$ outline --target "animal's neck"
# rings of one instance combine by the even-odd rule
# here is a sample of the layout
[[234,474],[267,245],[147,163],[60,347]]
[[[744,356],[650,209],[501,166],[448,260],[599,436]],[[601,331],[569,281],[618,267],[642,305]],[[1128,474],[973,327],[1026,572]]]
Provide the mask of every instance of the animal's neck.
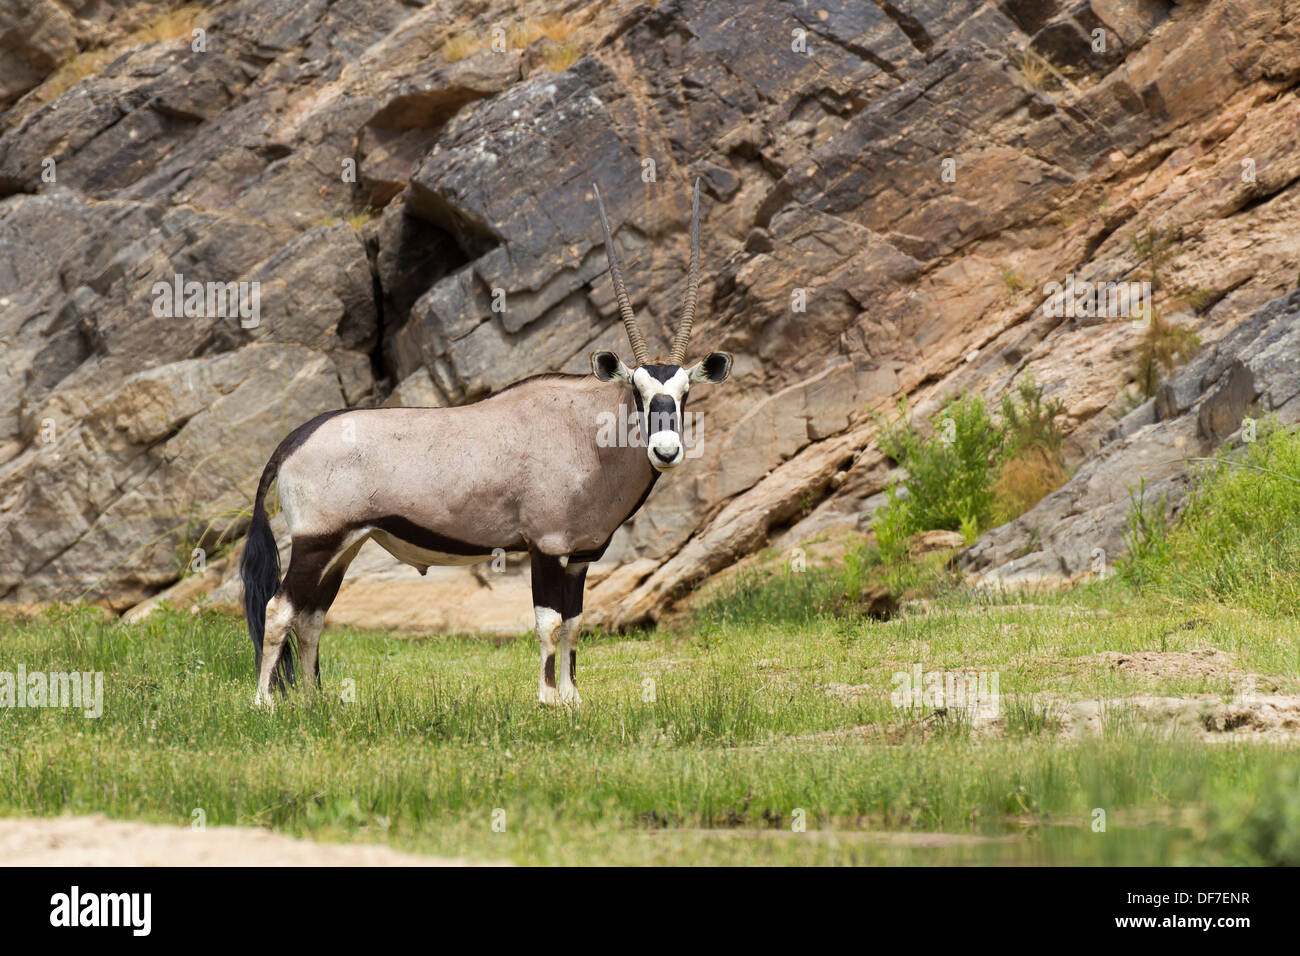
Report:
[[660,475],[649,463],[633,389],[618,383],[603,383],[591,376],[556,376],[531,380],[502,392],[500,400],[516,400],[521,407],[542,415],[551,414],[567,419],[566,440],[576,442],[571,463],[582,477],[575,488],[579,493],[572,503],[583,511],[573,518],[610,535],[641,508]]

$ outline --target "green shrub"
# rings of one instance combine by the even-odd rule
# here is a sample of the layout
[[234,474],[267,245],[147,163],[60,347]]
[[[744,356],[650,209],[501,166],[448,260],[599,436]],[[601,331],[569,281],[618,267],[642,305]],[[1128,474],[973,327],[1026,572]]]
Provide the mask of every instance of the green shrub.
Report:
[[923,434],[907,420],[905,405],[900,405],[900,420],[882,430],[879,447],[909,472],[902,486],[888,489],[885,505],[878,511],[872,525],[882,557],[890,562],[903,556],[909,536],[925,530],[959,530],[970,542],[990,526],[1014,519],[1066,481],[1062,435],[1055,421],[1064,409],[1060,400],[1043,400],[1043,387],[1028,379],[1000,400],[1000,420],[994,421],[982,397],[967,394],[951,400],[930,423],[929,434]]
[[1223,451],[1193,473],[1193,486],[1183,511],[1174,525],[1164,521],[1164,502],[1143,502],[1140,489],[1130,509],[1127,557],[1118,564],[1122,574],[1136,588],[1188,599],[1231,602],[1267,613],[1295,614],[1300,596],[1300,435],[1286,429],[1265,427],[1257,441],[1235,451]]
[[[992,512],[992,480],[1004,438],[1004,431],[991,417],[984,401],[979,395],[963,395],[950,401],[933,421],[929,435],[922,435],[905,417],[882,432],[878,443],[883,451],[909,471],[903,485],[907,493],[903,510],[906,519],[893,518],[908,534],[924,530],[960,530],[964,524],[985,527]],[[901,501],[895,492],[886,508],[897,508]]]
[[1119,563],[1119,570],[1124,578],[1139,588],[1154,584],[1163,579],[1167,572],[1171,556],[1170,528],[1171,524],[1168,514],[1168,494],[1163,492],[1158,498],[1148,495],[1144,477],[1136,488],[1129,491],[1130,507],[1125,534],[1127,558]]
[[876,514],[872,524],[876,537],[877,546],[883,559],[890,562],[900,560],[906,555],[908,539],[912,533],[913,524],[908,508],[908,500],[899,496],[898,486],[891,486],[886,492],[886,504]]
[[880,565],[881,561],[879,552],[864,541],[856,547],[849,549],[844,556],[844,568],[842,593],[847,598],[857,594],[865,582],[869,572]]
[[1060,399],[1044,400],[1042,387],[1031,380],[1024,380],[1014,394],[1006,394],[1001,398],[1000,409],[1004,432],[1003,461],[993,485],[993,525],[1003,524],[1026,512],[1045,496],[1063,484],[1069,477],[1064,458],[1064,437],[1055,421],[1065,410]]
[[1003,451],[1009,458],[1027,450],[1038,449],[1059,455],[1063,449],[1064,437],[1055,422],[1056,418],[1064,413],[1064,403],[1059,399],[1043,400],[1043,387],[1031,379],[1026,379],[1019,384],[1014,395],[1010,393],[1003,395],[1000,402],[1000,410],[1005,436]]
[[1155,395],[1164,376],[1196,354],[1201,344],[1199,336],[1193,330],[1164,321],[1153,307],[1147,331],[1138,350],[1134,375],[1143,395],[1148,398]]

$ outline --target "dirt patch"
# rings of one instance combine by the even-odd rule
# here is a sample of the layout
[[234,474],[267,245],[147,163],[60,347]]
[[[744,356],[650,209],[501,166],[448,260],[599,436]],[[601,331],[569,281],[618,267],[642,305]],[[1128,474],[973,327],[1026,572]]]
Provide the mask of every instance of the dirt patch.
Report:
[[111,820],[99,814],[91,817],[19,818],[0,819],[0,864],[18,866],[457,866],[478,865],[462,859],[431,857],[399,852],[383,846],[315,843],[255,828],[237,827],[211,827],[201,831],[192,828]]
[[1294,742],[1300,739],[1300,696],[1275,694],[1266,695],[1246,694],[1229,701],[1215,695],[1199,695],[1191,698],[1146,696],[1136,696],[1104,701],[1073,701],[1053,708],[1053,714],[1060,722],[1060,736],[1075,739],[1103,734],[1108,724],[1119,726],[1126,724],[1168,728],[1208,742]]
[[[1215,648],[1204,648],[1185,652],[1140,651],[1128,654],[1110,651],[1100,653],[1096,656],[1112,670],[1149,679],[1181,678],[1238,680],[1246,676],[1227,653]],[[1269,678],[1253,675],[1258,682],[1267,682]]]
[[[1102,700],[1081,700],[1053,694],[1041,693],[1020,697],[1003,697],[996,715],[974,708],[966,710],[933,709],[917,719],[889,724],[859,725],[793,737],[799,742],[835,746],[860,742],[906,743],[955,732],[968,733],[973,739],[996,739],[1008,736],[1034,736],[1025,724],[1064,741],[1076,741],[1125,730],[1143,728],[1183,734],[1204,742],[1300,743],[1300,695],[1245,693],[1228,700],[1215,694],[1178,697],[1140,695]],[[880,692],[870,685],[825,684],[824,691],[850,704],[867,694]],[[1020,725],[1009,734],[1008,722]]]

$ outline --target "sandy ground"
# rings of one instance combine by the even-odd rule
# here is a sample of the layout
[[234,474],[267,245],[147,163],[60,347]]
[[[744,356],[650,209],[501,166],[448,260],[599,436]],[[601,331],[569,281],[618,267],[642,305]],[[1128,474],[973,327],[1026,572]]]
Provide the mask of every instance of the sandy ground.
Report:
[[[1226,680],[1238,690],[1231,698],[1206,693],[1174,697],[1141,694],[1104,700],[1082,699],[1046,692],[1004,699],[1004,706],[1027,704],[1045,716],[1047,725],[1063,740],[1075,740],[1103,735],[1109,722],[1142,725],[1182,733],[1204,742],[1290,743],[1300,739],[1300,695],[1281,693],[1279,678],[1240,670],[1227,653],[1213,647],[1184,652],[1145,651],[1126,654],[1107,650],[1089,658],[1038,658],[1072,666],[1091,659],[1111,670],[1150,679],[1175,676],[1203,680]],[[809,734],[802,738],[834,743],[846,740],[912,740],[918,732],[923,736],[938,729],[936,712],[918,726],[914,723],[885,727],[873,725]],[[972,711],[964,715],[976,737],[997,737],[1005,733],[1006,717]],[[828,681],[823,687],[827,693],[847,701],[885,693],[878,683],[850,684]]]
[[255,828],[235,827],[210,827],[202,831],[184,827],[117,821],[97,815],[86,817],[0,819],[0,864],[15,866],[462,866],[477,865],[463,859],[430,857],[398,852],[383,846],[315,843]]

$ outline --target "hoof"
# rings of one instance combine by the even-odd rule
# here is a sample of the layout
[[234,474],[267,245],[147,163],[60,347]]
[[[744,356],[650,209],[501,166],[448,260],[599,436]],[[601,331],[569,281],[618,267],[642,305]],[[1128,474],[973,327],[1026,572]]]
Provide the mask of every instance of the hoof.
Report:
[[560,694],[558,698],[560,704],[567,707],[575,708],[581,705],[582,701],[576,689],[571,689]]
[[548,706],[556,706],[562,703],[555,688],[547,686],[544,686],[539,689],[539,694],[538,699],[540,704]]

